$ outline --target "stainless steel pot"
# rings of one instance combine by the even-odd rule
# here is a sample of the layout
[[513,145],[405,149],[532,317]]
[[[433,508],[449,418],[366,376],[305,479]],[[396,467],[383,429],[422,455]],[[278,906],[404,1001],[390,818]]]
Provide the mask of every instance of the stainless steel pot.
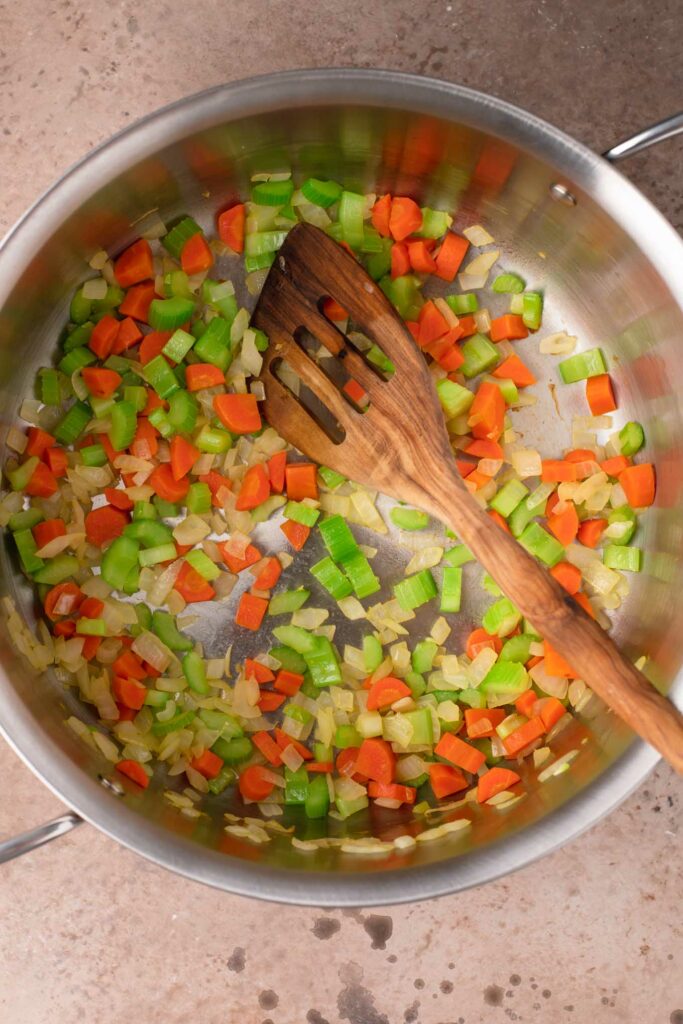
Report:
[[[345,69],[278,74],[225,86],[188,98],[140,121],[91,153],[40,199],[8,235],[0,250],[0,397],[3,431],[16,420],[21,397],[30,394],[36,367],[49,361],[74,287],[84,275],[85,260],[102,247],[114,253],[135,236],[135,221],[156,206],[165,220],[188,211],[209,226],[218,206],[247,189],[252,172],[284,165],[303,175],[332,176],[353,186],[411,193],[425,203],[457,209],[460,223],[483,222],[501,244],[506,264],[546,290],[546,328],[567,327],[586,347],[599,343],[610,357],[626,417],[642,420],[658,473],[658,504],[643,520],[641,545],[646,551],[645,570],[617,617],[615,635],[629,652],[649,654],[648,673],[657,684],[681,694],[683,612],[677,598],[681,582],[683,408],[679,399],[683,326],[683,244],[661,215],[608,163],[683,129],[682,114],[599,157],[546,123],[508,104],[457,86],[396,73]],[[225,835],[221,825],[231,797],[216,801],[210,816],[189,822],[168,807],[157,784],[142,794],[101,782],[110,769],[63,725],[67,713],[88,714],[53,678],[35,678],[11,647],[5,635],[0,652],[0,723],[4,735],[30,767],[74,811],[29,834],[0,845],[0,861],[56,837],[84,819],[143,856],[191,878],[246,895],[316,905],[369,905],[426,898],[483,882],[520,867],[572,838],[615,807],[646,775],[658,758],[602,707],[559,737],[557,751],[580,750],[570,770],[541,785],[530,782],[528,796],[508,811],[480,810],[468,836],[420,845],[409,854],[361,858],[327,850],[302,854],[285,841],[257,847]],[[549,453],[565,444],[571,416],[586,412],[580,389],[559,390],[559,420],[549,388],[547,398],[516,420],[528,441]],[[17,599],[28,621],[34,621],[33,603],[8,549],[0,551],[1,592]],[[385,812],[347,822],[348,834],[394,835],[403,828],[400,812]],[[221,609],[203,617],[198,634],[218,650],[234,638]],[[393,548],[388,542],[380,554],[390,568]],[[541,381],[550,380],[546,363],[537,361]]]

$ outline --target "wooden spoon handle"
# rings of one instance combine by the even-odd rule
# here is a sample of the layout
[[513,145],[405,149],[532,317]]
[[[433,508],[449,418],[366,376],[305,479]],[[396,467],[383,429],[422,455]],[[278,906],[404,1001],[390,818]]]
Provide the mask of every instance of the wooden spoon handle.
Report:
[[436,498],[437,488],[430,488],[434,512],[453,529],[513,603],[538,631],[572,666],[583,680],[636,732],[656,749],[679,773],[683,773],[683,717],[671,701],[657,691],[646,678],[618,649],[605,631],[581,609],[571,597],[531,555],[478,506],[452,471],[451,486],[444,480],[442,495],[448,495],[448,502]]

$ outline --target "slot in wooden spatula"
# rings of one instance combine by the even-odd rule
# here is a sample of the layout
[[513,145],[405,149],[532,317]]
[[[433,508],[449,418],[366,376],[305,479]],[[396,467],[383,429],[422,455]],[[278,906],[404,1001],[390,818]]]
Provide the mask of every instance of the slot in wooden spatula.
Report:
[[[608,636],[517,541],[489,517],[467,491],[457,471],[436,392],[423,357],[387,298],[351,255],[316,227],[300,224],[291,230],[268,276],[252,321],[271,338],[262,371],[266,418],[282,436],[310,458],[368,486],[426,510],[453,529],[533,627],[569,662],[580,676],[632,728],[660,752],[679,772],[683,772],[683,716],[619,651]],[[377,344],[394,365],[396,371],[386,380],[320,311],[327,296],[341,304],[361,331]],[[320,416],[310,414],[277,373],[283,359],[328,410],[337,426],[336,435]],[[327,372],[307,353],[301,339],[306,331],[335,356],[337,375]],[[339,374],[356,382],[344,394],[339,386]]]

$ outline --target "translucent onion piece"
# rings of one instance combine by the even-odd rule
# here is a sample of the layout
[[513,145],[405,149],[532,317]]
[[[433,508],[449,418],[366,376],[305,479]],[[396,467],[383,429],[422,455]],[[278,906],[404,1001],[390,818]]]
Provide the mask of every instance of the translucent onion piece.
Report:
[[482,225],[472,225],[462,231],[463,236],[474,246],[479,247],[492,244],[496,241]]

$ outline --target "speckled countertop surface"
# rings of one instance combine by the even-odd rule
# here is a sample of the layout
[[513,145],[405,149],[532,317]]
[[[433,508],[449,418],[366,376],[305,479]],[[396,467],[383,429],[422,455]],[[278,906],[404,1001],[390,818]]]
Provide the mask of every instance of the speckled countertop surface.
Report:
[[[88,827],[0,870],[0,1019],[10,1024],[114,1024],[128,1019],[144,1024],[305,1024],[495,1024],[506,1020],[542,1024],[683,1024],[680,841],[681,785],[662,767],[609,819],[555,855],[495,884],[435,902],[370,912],[280,908],[211,891],[154,868]],[[681,6],[676,0],[618,3],[518,1],[392,0],[376,3],[321,0],[317,5],[271,0],[116,2],[61,0],[0,3],[0,231],[7,227],[64,168],[107,136],[169,100],[230,79],[277,69],[331,64],[390,67],[451,79],[518,103],[599,149],[680,107]],[[59,813],[63,807],[0,742],[0,835],[13,834]],[[683,140],[632,159],[626,171],[678,227],[683,221],[680,168]]]

